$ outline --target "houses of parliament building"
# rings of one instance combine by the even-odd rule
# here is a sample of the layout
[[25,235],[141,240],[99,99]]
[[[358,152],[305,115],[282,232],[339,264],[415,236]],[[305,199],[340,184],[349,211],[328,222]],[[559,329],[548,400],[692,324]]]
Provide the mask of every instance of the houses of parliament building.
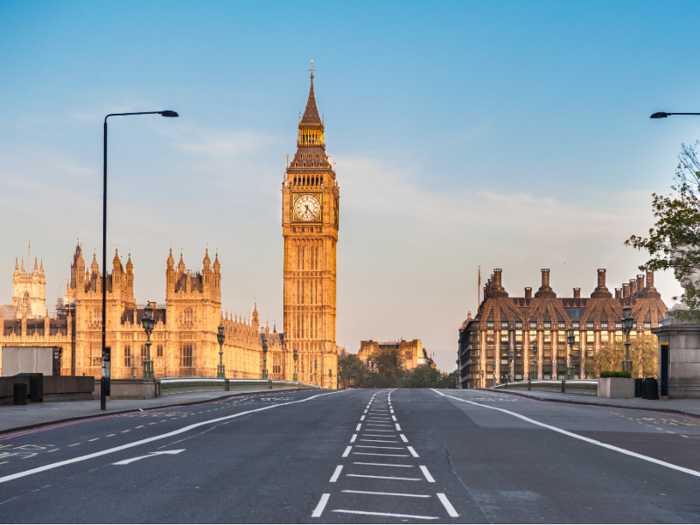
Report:
[[[339,186],[325,150],[324,125],[316,105],[312,63],[310,92],[304,113],[300,119],[296,154],[287,167],[282,187],[282,216],[284,247],[284,333],[260,325],[257,304],[248,317],[224,314],[221,305],[221,267],[217,253],[212,260],[206,251],[200,272],[187,269],[181,253],[177,264],[171,251],[165,263],[165,303],[155,305],[151,352],[156,377],[215,377],[219,361],[218,326],[224,325],[223,361],[228,378],[261,378],[263,369],[263,341],[267,346],[267,369],[269,378],[292,380],[295,371],[294,352],[299,356],[296,365],[299,381],[316,384],[327,389],[337,385],[336,304],[336,250],[339,226]],[[0,305],[0,346],[53,347],[61,351],[61,375],[83,375],[100,376],[102,360],[102,276],[95,256],[88,266],[79,244],[74,253],[64,299],[59,300],[55,314],[49,317],[45,302],[45,281],[43,261],[39,270],[36,260],[33,272],[17,261],[13,277],[12,305]],[[142,377],[142,361],[146,356],[146,335],[141,323],[145,305],[137,304],[134,297],[134,268],[130,253],[125,265],[117,252],[106,278],[106,345],[111,347],[111,374],[114,379]]]

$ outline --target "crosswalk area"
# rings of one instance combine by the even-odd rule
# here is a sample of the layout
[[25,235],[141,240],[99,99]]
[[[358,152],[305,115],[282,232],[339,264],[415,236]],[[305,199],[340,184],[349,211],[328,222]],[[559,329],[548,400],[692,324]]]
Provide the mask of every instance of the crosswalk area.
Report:
[[398,522],[451,521],[459,515],[445,494],[436,490],[437,483],[427,466],[421,463],[420,451],[416,450],[398,420],[391,401],[392,390],[384,390],[374,394],[368,402],[352,435],[340,455],[339,463],[329,477],[328,491],[323,493],[310,517],[322,521],[358,523],[373,522]]

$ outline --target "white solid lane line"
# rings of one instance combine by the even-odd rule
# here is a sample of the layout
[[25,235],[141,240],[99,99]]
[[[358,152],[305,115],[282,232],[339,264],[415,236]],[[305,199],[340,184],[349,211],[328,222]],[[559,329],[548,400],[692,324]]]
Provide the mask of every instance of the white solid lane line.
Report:
[[409,468],[413,468],[414,466],[415,465],[393,464],[374,463],[366,462],[353,462],[353,464],[360,465],[382,466],[387,467],[396,467]]
[[405,436],[404,434],[400,434],[400,436],[403,441],[404,442],[408,442],[408,440]]
[[459,515],[454,508],[444,493],[437,493],[437,495],[440,500],[448,513],[449,517],[459,517]]
[[357,438],[357,434],[353,434],[352,439],[351,437],[350,443],[354,443]]
[[137,457],[113,463],[113,465],[127,465],[134,462],[147,458],[154,457],[158,455],[173,455],[178,454],[184,451],[186,449],[177,450],[163,451],[153,452],[147,455]]
[[369,455],[373,456],[394,457],[410,457],[409,455],[393,454],[387,454],[371,453],[357,452],[353,452],[354,455]]
[[405,447],[400,447],[380,446],[376,446],[360,445],[356,445],[356,448],[367,448],[380,449],[384,449],[403,450],[404,448]]
[[340,491],[345,493],[366,494],[371,495],[394,496],[409,497],[422,498],[430,498],[432,495],[414,494],[400,493],[378,492],[369,491],[347,490]]
[[321,498],[317,506],[310,517],[317,518],[321,516],[326,506],[330,496],[331,495],[327,493],[323,493]]
[[426,466],[421,465],[420,468],[428,482],[433,483],[435,482],[435,480],[432,476],[428,470]]
[[408,478],[402,477],[380,476],[372,475],[350,474],[346,474],[347,477],[358,477],[362,478],[381,479],[393,480],[406,481],[423,481],[422,478]]
[[418,453],[415,450],[412,446],[407,446],[407,448],[413,457],[419,457]]
[[403,518],[411,519],[415,519],[434,520],[439,518],[437,517],[427,516],[411,515],[377,512],[362,511],[339,509],[335,509],[331,511],[333,512],[375,516],[381,516]]
[[339,477],[343,467],[342,465],[338,465],[335,470],[330,480],[331,483],[335,483]]
[[634,452],[601,442],[549,425],[539,422],[517,413],[504,409],[482,404],[452,396],[447,395],[432,389],[435,392],[439,395],[477,406],[502,412],[539,426],[597,446],[598,446],[659,465],[695,476],[700,478],[700,472],[646,456]]
[[343,458],[348,456],[353,447],[351,446],[347,446],[343,454],[342,455]]
[[149,443],[169,438],[189,431],[199,427],[230,420],[250,414],[275,408],[309,401],[319,397],[336,394],[343,391],[335,391],[326,393],[319,394],[300,400],[271,405],[201,422],[192,424],[170,432],[101,451],[54,463],[9,475],[0,478],[0,483],[6,482],[49,470],[99,457]]

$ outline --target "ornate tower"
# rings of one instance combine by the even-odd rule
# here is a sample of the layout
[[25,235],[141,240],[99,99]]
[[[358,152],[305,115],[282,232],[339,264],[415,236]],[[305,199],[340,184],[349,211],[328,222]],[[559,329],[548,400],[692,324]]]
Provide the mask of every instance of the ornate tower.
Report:
[[[327,387],[335,386],[337,378],[336,317],[336,249],[339,225],[339,189],[334,171],[325,152],[324,125],[319,115],[314,94],[314,70],[312,61],[310,91],[304,114],[300,120],[296,155],[288,165],[282,191],[283,198],[284,274],[284,341],[287,354],[287,376],[291,378],[294,364],[290,354],[295,348],[299,354],[298,369],[299,380]],[[329,369],[332,373],[332,384],[329,383]]]

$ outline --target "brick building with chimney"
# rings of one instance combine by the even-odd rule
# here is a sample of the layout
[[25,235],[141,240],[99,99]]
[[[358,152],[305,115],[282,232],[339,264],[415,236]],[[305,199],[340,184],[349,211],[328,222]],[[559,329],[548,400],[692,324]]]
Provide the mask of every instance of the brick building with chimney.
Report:
[[[638,333],[650,331],[661,324],[668,310],[654,284],[654,273],[650,272],[624,283],[612,293],[606,288],[606,269],[598,269],[596,287],[589,297],[581,297],[581,288],[573,288],[573,297],[558,297],[550,284],[550,269],[542,269],[541,286],[533,296],[531,287],[525,288],[523,297],[510,297],[502,284],[502,270],[496,268],[484,288],[484,297],[474,318],[469,314],[459,329],[458,350],[458,369],[462,388],[490,387],[501,382],[509,375],[516,381],[535,379],[562,379],[566,377],[569,350],[567,340],[569,327],[573,327],[575,338],[571,356],[577,378],[585,378],[584,359],[595,354],[604,342],[623,339],[622,322],[622,308],[629,303],[635,323],[630,337],[635,338]],[[533,357],[532,348],[537,339],[537,355]],[[513,361],[509,368],[508,357],[512,347]]]

